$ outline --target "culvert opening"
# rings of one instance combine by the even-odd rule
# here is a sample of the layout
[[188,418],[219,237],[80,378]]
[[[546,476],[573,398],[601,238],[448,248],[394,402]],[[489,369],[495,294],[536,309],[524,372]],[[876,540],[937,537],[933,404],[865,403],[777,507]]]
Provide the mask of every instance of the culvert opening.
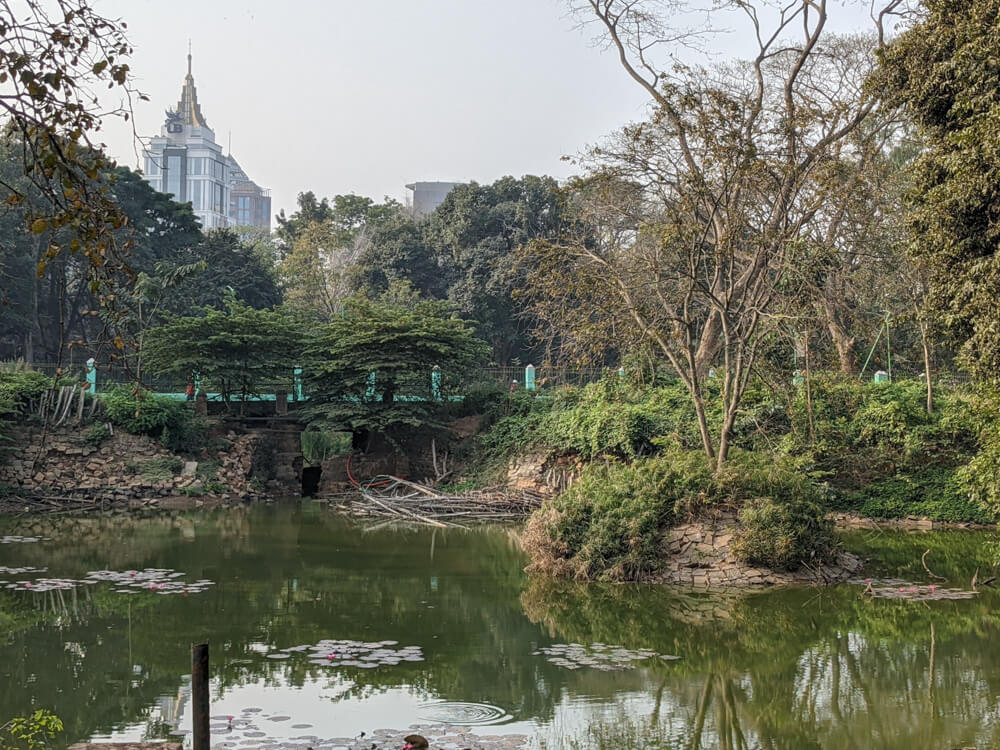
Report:
[[302,484],[301,495],[304,497],[313,497],[318,493],[319,489],[322,472],[321,466],[309,466],[302,469]]

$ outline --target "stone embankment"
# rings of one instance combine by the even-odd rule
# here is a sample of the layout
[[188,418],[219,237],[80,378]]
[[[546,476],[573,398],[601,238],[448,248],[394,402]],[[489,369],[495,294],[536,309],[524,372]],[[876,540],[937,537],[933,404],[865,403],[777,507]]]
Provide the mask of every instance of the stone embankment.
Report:
[[681,584],[704,587],[754,586],[792,584],[821,584],[841,582],[855,575],[860,571],[862,563],[856,556],[841,551],[833,561],[811,565],[807,564],[794,571],[785,571],[754,567],[736,559],[731,550],[731,543],[738,530],[738,522],[734,514],[724,513],[713,519],[702,519],[672,527],[664,539],[665,569],[657,581],[665,583]]
[[44,434],[39,428],[27,428],[21,435],[18,446],[0,468],[0,484],[36,496],[66,497],[111,502],[179,496],[217,496],[224,500],[262,498],[263,492],[251,480],[255,459],[260,453],[261,436],[253,433],[240,434],[230,430],[220,442],[224,447],[208,459],[194,461],[174,455],[160,443],[148,437],[133,435],[118,430],[96,445],[88,441],[86,432],[72,428],[60,428]]

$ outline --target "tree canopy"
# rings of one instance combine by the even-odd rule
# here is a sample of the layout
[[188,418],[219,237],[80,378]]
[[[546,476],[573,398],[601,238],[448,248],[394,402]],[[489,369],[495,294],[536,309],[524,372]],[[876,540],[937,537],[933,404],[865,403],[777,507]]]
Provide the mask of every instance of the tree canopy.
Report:
[[[472,368],[486,360],[486,345],[475,338],[469,323],[451,315],[444,304],[395,294],[395,299],[370,300],[362,297],[352,298],[345,307],[344,314],[321,327],[306,349],[308,406],[307,413],[317,422],[333,428],[385,433],[434,423],[440,402],[450,394]],[[439,378],[431,382],[436,367]]]
[[1000,111],[1000,70],[996,63],[996,51],[1000,46],[1000,3],[995,0],[927,0],[923,19],[895,40],[884,53],[872,87],[882,93],[888,104],[904,106],[919,130],[924,147],[915,160],[910,175],[908,222],[911,252],[930,272],[931,289],[930,302],[962,343],[961,356],[976,375],[993,379],[1000,370],[1000,315],[995,301],[1000,297]]
[[301,356],[304,333],[303,323],[279,309],[256,309],[239,301],[234,295],[228,294],[223,309],[202,308],[196,316],[173,317],[148,332],[144,348],[147,369],[157,374],[174,376],[182,381],[197,376],[201,377],[202,389],[218,391],[227,403],[237,396],[242,400],[266,392],[273,392],[278,385],[285,385],[287,391],[291,391],[292,373]]

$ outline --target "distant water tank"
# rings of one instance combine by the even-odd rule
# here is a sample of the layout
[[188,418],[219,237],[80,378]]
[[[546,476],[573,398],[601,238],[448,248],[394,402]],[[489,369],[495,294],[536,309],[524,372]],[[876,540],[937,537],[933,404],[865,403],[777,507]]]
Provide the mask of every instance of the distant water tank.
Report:
[[433,212],[445,199],[449,192],[454,188],[465,183],[457,182],[416,182],[405,185],[407,189],[411,190],[413,194],[408,202],[415,217],[421,217]]

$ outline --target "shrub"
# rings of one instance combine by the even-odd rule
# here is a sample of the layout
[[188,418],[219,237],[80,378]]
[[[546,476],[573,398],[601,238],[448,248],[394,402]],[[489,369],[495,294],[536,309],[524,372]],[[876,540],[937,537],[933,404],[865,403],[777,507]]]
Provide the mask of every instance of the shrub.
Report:
[[[532,570],[587,580],[644,580],[660,570],[666,558],[662,544],[663,533],[679,519],[719,507],[740,508],[751,500],[749,520],[754,529],[762,528],[757,520],[766,516],[783,524],[780,529],[786,540],[757,564],[791,567],[807,559],[828,555],[833,546],[832,533],[816,501],[819,490],[789,462],[735,450],[723,472],[714,475],[714,464],[700,452],[671,448],[662,456],[637,460],[629,464],[590,464],[570,489],[545,503],[530,519],[524,535],[525,545],[532,557]],[[760,505],[763,497],[770,505]],[[752,558],[758,560],[755,546]]]
[[57,716],[46,710],[39,709],[29,716],[13,718],[0,726],[0,750],[47,750],[51,741],[64,730],[63,723]]
[[171,477],[179,473],[183,466],[183,462],[178,457],[170,456],[171,457],[154,458],[144,461],[139,467],[143,478],[149,481],[160,481]]
[[300,437],[303,454],[306,462],[313,465],[321,463],[332,456],[350,453],[352,445],[352,437],[351,432],[314,430],[307,430],[302,432]]
[[102,397],[108,420],[134,434],[144,434],[158,439],[169,449],[176,452],[193,453],[205,445],[207,429],[203,420],[196,417],[185,403],[125,386],[117,386]]
[[100,446],[111,434],[106,424],[102,423],[97,423],[92,425],[86,432],[83,439],[84,443],[96,447]]
[[768,496],[748,500],[739,513],[740,527],[732,543],[732,552],[736,558],[749,564],[775,569],[795,570],[805,563],[822,561],[829,557],[835,547],[832,522],[825,519],[818,505],[806,499],[791,499],[777,500]]
[[604,454],[628,459],[655,452],[654,442],[659,436],[673,435],[673,442],[692,448],[700,442],[696,432],[690,435],[693,415],[689,398],[682,386],[676,384],[659,388],[637,388],[615,374],[579,389],[565,389],[557,393],[550,415],[545,425],[545,440],[556,450],[574,452],[588,460]]

